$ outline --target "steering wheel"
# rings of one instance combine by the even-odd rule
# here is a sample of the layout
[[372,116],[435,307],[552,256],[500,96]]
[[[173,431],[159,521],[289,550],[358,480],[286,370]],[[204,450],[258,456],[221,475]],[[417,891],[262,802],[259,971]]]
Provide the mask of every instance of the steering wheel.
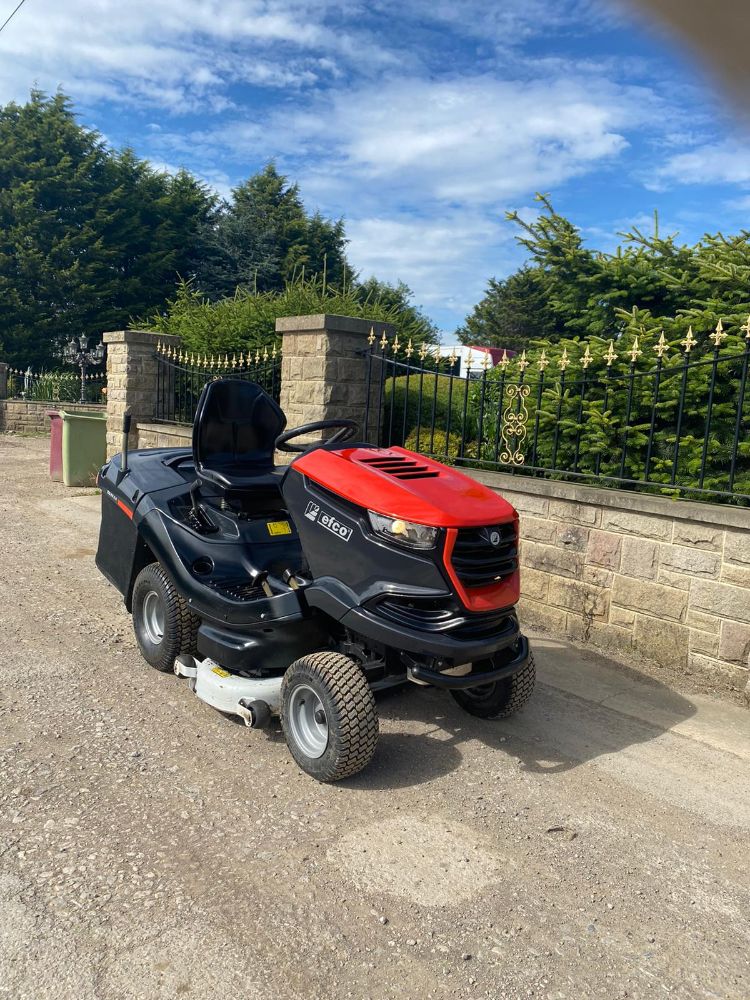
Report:
[[[275,448],[283,452],[302,453],[314,448],[350,440],[356,436],[359,430],[358,422],[343,418],[317,421],[301,425],[283,433],[276,438]],[[328,438],[296,445],[290,443],[294,438],[330,428],[339,428],[337,432]]]

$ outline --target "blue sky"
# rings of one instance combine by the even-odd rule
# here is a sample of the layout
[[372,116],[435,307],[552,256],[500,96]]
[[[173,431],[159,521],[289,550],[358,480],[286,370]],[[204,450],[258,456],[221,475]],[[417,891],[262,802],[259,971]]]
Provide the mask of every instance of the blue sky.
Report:
[[[351,260],[364,276],[406,280],[425,309],[449,335],[482,293],[488,277],[509,274],[523,259],[503,214],[510,208],[532,215],[535,191],[549,192],[557,209],[570,216],[593,245],[606,250],[617,244],[616,232],[634,225],[650,226],[653,209],[659,209],[662,227],[693,241],[704,232],[744,228],[750,207],[750,156],[727,101],[690,55],[624,6],[586,0],[371,0],[367,3],[320,0],[129,0],[28,0],[0,37],[0,101],[24,100],[33,84],[50,91],[61,85],[74,100],[83,121],[98,128],[114,146],[128,144],[167,170],[186,166],[224,193],[273,157],[281,170],[299,182],[307,207],[346,218]],[[3,17],[15,4],[14,0],[0,0]]]

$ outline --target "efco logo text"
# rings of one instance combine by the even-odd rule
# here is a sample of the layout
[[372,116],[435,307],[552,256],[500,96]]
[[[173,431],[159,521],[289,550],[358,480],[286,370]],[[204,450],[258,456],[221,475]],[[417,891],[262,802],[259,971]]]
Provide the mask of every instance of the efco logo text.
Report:
[[311,500],[307,505],[305,512],[305,517],[320,524],[335,535],[345,541],[349,540],[352,534],[352,529],[343,524],[333,515],[321,510],[320,506]]

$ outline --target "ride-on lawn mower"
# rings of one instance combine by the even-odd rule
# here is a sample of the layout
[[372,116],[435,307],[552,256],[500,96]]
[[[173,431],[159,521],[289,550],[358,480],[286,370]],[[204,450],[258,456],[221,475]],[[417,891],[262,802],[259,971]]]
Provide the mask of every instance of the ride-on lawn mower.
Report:
[[[323,782],[354,775],[371,761],[379,736],[374,691],[407,681],[447,689],[468,713],[491,720],[508,716],[525,703],[534,689],[535,665],[513,609],[519,597],[518,520],[513,508],[489,489],[456,470],[399,447],[385,448],[354,442],[358,427],[351,419],[317,421],[285,432],[286,418],[274,400],[255,383],[227,377],[206,384],[196,410],[192,449],[146,449],[127,455],[128,416],[123,421],[123,451],[101,469],[102,516],[96,565],[124,596],[142,655],[154,668],[185,676],[199,698],[225,713],[240,716],[249,727],[263,727],[278,714],[290,752],[303,770]],[[274,467],[274,449],[298,454],[289,466]],[[326,440],[298,442],[322,431],[334,431]]]

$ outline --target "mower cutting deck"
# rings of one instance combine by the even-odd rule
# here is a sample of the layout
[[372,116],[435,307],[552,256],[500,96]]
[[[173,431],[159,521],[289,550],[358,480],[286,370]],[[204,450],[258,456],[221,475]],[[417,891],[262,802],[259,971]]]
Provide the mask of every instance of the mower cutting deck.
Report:
[[[196,412],[192,448],[127,452],[127,419],[123,451],[100,470],[103,511],[96,565],[124,596],[142,655],[153,667],[185,676],[200,699],[256,728],[279,716],[291,754],[303,770],[322,781],[338,780],[362,770],[375,752],[379,727],[373,691],[407,681],[444,688],[472,715],[497,719],[512,714],[528,700],[534,687],[534,662],[513,610],[519,596],[518,519],[514,509],[494,492],[452,468],[397,447],[383,448],[353,441],[358,427],[350,420],[321,421],[284,432],[286,419],[278,406],[257,384],[227,377],[205,386]],[[274,467],[274,449],[297,453],[290,466]],[[309,435],[333,429],[330,438],[309,444]]]

